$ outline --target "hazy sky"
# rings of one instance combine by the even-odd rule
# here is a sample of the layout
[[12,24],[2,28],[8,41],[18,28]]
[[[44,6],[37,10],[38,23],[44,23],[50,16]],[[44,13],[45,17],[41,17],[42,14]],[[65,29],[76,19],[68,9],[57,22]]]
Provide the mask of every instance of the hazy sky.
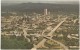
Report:
[[1,0],[2,3],[23,3],[32,2],[36,2],[45,3],[49,3],[49,2],[53,3],[62,2],[60,1],[65,2],[69,2],[67,1],[71,2],[75,2],[79,0]]

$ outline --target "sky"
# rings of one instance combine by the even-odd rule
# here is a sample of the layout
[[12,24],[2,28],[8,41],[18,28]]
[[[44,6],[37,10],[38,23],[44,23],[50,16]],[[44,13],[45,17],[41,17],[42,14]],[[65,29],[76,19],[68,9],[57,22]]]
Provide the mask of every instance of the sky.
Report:
[[1,3],[26,3],[31,2],[36,3],[40,2],[38,3],[51,3],[64,2],[69,2],[67,1],[71,2],[75,2],[80,0],[1,0]]

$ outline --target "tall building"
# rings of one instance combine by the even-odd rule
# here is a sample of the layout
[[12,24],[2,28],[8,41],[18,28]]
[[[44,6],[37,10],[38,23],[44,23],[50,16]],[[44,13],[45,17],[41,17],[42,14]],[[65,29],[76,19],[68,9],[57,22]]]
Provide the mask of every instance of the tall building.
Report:
[[45,15],[49,14],[47,13],[47,9],[44,9],[44,15]]

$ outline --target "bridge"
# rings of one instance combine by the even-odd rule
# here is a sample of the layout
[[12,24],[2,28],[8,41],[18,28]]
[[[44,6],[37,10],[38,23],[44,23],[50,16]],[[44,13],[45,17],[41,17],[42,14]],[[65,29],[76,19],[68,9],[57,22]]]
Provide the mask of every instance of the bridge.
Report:
[[[63,44],[55,40],[51,39],[53,36],[52,35],[62,24],[66,21],[67,17],[62,20],[64,21],[62,21],[53,29],[52,30],[47,36],[50,36],[50,38],[47,38],[59,44],[63,47],[64,47],[65,50],[68,50],[68,48]],[[37,45],[32,48],[34,50],[33,48],[37,48],[36,49],[40,47],[44,47],[44,43],[45,43],[47,39],[44,38],[44,39],[37,44]]]
[[[44,44],[45,43],[47,39],[51,40],[55,42],[61,46],[66,50],[68,50],[68,47],[67,47],[63,44],[60,42],[53,39],[52,38],[53,36],[52,35],[62,24],[66,21],[67,17],[62,20],[64,21],[62,21],[53,29],[52,29],[50,33],[49,32],[46,36],[42,36],[45,38],[41,41],[31,49],[31,50],[35,50],[33,49],[34,47],[35,49],[36,50],[36,49],[41,47],[45,47]],[[38,35],[36,34],[27,34],[27,32],[28,28],[23,28],[25,27],[22,28],[24,33],[23,36],[26,38],[27,35]],[[50,26],[46,28],[48,29],[49,27],[49,29],[52,28]],[[46,30],[46,29],[41,33],[43,34]],[[45,37],[47,36],[51,37],[49,38]]]

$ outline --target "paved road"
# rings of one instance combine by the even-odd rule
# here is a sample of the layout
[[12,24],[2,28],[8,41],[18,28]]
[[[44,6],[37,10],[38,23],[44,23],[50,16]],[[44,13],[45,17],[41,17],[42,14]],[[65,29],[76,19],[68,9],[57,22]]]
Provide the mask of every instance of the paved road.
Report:
[[23,35],[26,39],[27,33],[28,32],[26,32],[28,28],[23,28],[23,32],[25,33]]
[[[63,21],[62,21],[53,29],[52,30],[47,36],[51,36],[52,38],[52,34],[60,27],[58,26],[62,26],[60,25],[68,18],[64,18]],[[45,42],[46,42],[46,39],[44,39],[35,46],[32,48],[36,48],[43,47]],[[62,44],[62,46],[63,46],[63,45]]]
[[46,38],[53,41],[54,42],[55,42],[64,48],[64,50],[68,50],[68,47],[66,46],[62,43],[58,41],[51,38]]
[[51,26],[47,27],[44,31],[43,29],[42,35],[44,35],[44,34],[47,30],[51,30]]

